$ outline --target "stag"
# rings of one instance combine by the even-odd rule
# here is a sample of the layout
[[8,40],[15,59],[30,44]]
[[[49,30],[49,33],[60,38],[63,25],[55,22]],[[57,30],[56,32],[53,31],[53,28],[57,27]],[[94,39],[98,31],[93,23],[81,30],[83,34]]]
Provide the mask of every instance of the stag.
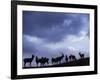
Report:
[[69,58],[70,61],[75,61],[76,59],[75,55],[70,55]]
[[80,51],[79,54],[81,59],[84,59],[84,53],[83,55]]
[[60,64],[62,59],[63,59],[64,55],[64,54],[61,55],[63,56],[58,57],[57,60]]
[[46,63],[49,64],[49,59],[45,57],[38,58],[36,55],[36,63],[38,68],[38,66],[39,62],[41,66],[44,66]]
[[64,55],[63,53],[60,57],[52,58],[51,60],[53,65],[53,63],[61,63],[62,58],[63,60]]
[[31,64],[34,58],[34,56],[33,54],[31,58],[26,58],[22,61],[24,61],[24,67],[26,67],[26,63],[30,63],[30,68],[31,66]]
[[65,61],[68,62],[68,56],[66,55],[65,57]]

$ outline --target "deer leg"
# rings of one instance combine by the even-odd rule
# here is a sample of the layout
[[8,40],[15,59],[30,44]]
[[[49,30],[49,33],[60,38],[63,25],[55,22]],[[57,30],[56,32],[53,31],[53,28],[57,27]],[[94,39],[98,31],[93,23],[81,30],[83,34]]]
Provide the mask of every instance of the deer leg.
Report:
[[38,64],[37,62],[37,66],[38,68]]
[[53,65],[53,60],[52,63]]
[[31,66],[31,61],[30,63],[30,68]]
[[36,63],[36,64],[38,68],[38,63]]
[[39,66],[41,66],[42,65],[40,61]]
[[24,61],[24,66],[25,68],[26,64]]

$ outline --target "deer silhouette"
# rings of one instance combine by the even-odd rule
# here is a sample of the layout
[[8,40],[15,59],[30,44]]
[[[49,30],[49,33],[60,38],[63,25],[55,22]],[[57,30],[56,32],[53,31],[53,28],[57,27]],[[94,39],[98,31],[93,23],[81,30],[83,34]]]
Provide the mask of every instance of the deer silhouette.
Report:
[[24,67],[26,67],[26,63],[30,63],[30,68],[31,66],[31,64],[34,58],[34,56],[33,54],[31,58],[26,58],[22,61],[24,61]]
[[57,60],[60,64],[62,59],[63,59],[64,55],[62,52],[62,56],[58,57]]
[[45,62],[44,61],[44,57],[43,57],[39,59],[39,62],[41,66],[44,66]]
[[83,55],[80,51],[79,54],[81,59],[85,58],[84,57],[84,53]]
[[73,61],[77,60],[75,56],[76,55],[72,55],[72,53],[69,57],[69,60],[72,61]]
[[52,58],[51,60],[52,64],[57,63],[58,62],[56,58]]
[[39,63],[40,63],[40,66],[44,66],[46,63],[49,64],[49,59],[45,57],[38,58],[37,55],[35,61],[36,59],[37,68]]
[[38,68],[38,64],[40,61],[40,59],[36,56],[35,60],[37,65]]
[[49,59],[45,57],[42,57],[41,62],[40,60],[41,66],[45,66],[47,64],[48,66],[49,62]]
[[52,58],[51,60],[52,64],[57,63],[57,64],[62,62],[60,61],[62,60],[64,56],[63,52],[62,55],[60,57]]
[[44,57],[43,59],[43,63],[46,64],[46,63],[49,64],[49,58]]
[[68,56],[66,55],[65,57],[65,61],[68,62]]

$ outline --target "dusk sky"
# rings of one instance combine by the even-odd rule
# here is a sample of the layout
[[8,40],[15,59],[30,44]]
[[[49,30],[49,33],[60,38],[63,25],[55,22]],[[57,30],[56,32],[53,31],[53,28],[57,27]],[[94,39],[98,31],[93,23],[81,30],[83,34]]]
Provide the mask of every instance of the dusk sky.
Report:
[[45,12],[27,11],[23,11],[23,55],[26,56],[31,56],[31,54],[33,54],[37,56],[43,56],[50,57],[50,58],[54,56],[61,56],[62,51],[63,53],[68,55],[73,54],[77,56],[75,57],[79,57],[78,52],[81,51],[86,53],[83,53],[87,56],[89,56],[90,41],[89,28],[90,24],[89,26],[90,21],[89,18],[89,14],[72,13],[68,13],[52,12]]

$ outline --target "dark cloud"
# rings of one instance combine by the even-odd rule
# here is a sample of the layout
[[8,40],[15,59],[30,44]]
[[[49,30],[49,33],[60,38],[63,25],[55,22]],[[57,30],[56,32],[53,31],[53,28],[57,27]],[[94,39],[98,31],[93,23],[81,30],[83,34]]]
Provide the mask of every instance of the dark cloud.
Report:
[[[77,35],[81,29],[83,27],[81,26],[83,23],[82,18],[85,17],[89,18],[88,14],[79,14],[69,13],[71,14],[67,13],[63,13],[49,12],[41,12],[27,11],[23,11],[23,33],[28,35],[35,36],[42,38],[46,38],[48,41],[52,41],[55,42],[59,41],[66,35],[72,34]],[[67,24],[63,25],[65,20],[71,20],[71,24],[68,26]]]
[[[46,28],[51,26],[53,24],[61,24],[63,21],[65,17],[65,14],[62,15],[62,13],[55,13],[45,12],[41,12],[27,11],[23,11],[23,21],[24,19],[26,23],[23,24],[28,25],[30,25],[30,27],[34,28],[33,29],[37,27],[35,26],[40,26],[38,27],[42,26],[42,28]],[[27,24],[27,23],[28,23],[29,24]],[[33,27],[33,26],[34,26],[35,27]]]

